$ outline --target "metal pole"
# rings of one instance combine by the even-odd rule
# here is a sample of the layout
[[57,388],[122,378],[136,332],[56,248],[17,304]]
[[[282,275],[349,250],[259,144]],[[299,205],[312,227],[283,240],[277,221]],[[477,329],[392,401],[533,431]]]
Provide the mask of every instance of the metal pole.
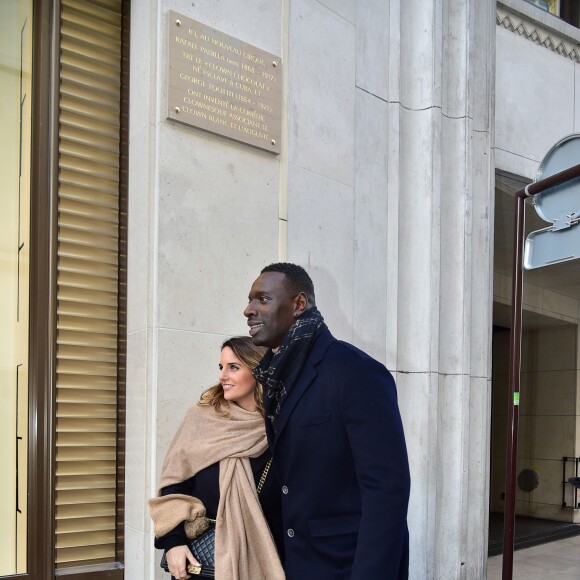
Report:
[[545,190],[576,178],[580,177],[580,164],[579,164],[541,180],[530,184],[525,188],[523,188],[516,193],[516,195],[532,196],[544,191]]
[[521,349],[521,333],[523,276],[522,263],[524,238],[525,190],[522,195],[521,190],[515,195],[514,241],[512,296],[512,310],[510,340],[508,409],[507,436],[506,469],[506,500],[504,514],[504,531],[502,573],[502,580],[512,580],[515,519],[515,490],[519,405]]
[[522,264],[525,229],[525,198],[570,180],[580,177],[580,164],[566,170],[531,184],[515,193],[513,276],[512,287],[512,306],[510,344],[508,411],[505,488],[506,500],[504,515],[504,528],[502,574],[502,580],[512,580],[513,570],[514,537],[515,525],[515,491],[520,382],[522,318],[523,271]]

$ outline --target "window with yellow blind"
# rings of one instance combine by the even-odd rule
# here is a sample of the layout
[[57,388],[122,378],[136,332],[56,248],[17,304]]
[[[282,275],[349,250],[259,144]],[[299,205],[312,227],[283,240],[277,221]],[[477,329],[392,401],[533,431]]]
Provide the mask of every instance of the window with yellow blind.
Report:
[[120,173],[122,0],[61,0],[59,127],[57,307],[55,536],[57,574],[118,566],[122,537],[119,533],[121,513],[119,497],[120,462],[122,438],[119,380],[122,373],[119,344],[123,343],[119,306],[119,287],[123,273],[120,264]]

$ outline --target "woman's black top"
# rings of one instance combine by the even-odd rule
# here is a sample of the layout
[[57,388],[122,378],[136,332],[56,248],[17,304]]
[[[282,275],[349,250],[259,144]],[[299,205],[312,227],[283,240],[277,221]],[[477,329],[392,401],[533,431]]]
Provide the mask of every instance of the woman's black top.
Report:
[[[219,463],[215,463],[200,471],[195,475],[183,482],[165,487],[161,491],[161,495],[178,494],[190,495],[199,499],[204,505],[206,509],[206,516],[211,519],[216,519],[217,510],[219,501]],[[281,491],[273,468],[270,468],[259,497],[260,504],[276,545],[280,558],[283,563],[283,529],[281,511]],[[183,522],[167,534],[159,538],[155,538],[155,548],[168,550],[176,546],[183,545],[187,543]],[[250,458],[250,464],[253,472],[256,488],[260,480],[267,462],[271,457],[270,451],[266,450],[262,455],[254,459]]]

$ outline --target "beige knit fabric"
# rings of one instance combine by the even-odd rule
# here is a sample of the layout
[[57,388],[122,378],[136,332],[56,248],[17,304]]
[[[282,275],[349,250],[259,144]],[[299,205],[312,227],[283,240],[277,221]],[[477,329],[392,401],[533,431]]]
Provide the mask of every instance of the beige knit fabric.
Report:
[[[210,465],[220,461],[220,496],[216,521],[216,580],[283,580],[285,576],[270,532],[260,506],[249,460],[262,454],[267,448],[264,421],[260,413],[247,411],[236,405],[230,404],[230,417],[221,417],[210,407],[195,405],[191,407],[171,442],[163,465],[159,489],[184,481]],[[157,497],[148,501],[157,538],[163,536],[181,522],[205,515],[205,508],[197,498],[179,494],[161,497]]]

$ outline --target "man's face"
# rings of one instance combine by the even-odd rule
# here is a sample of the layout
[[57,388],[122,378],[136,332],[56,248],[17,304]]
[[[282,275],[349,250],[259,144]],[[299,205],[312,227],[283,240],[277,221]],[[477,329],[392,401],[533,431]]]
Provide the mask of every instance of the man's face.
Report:
[[252,285],[249,296],[249,303],[243,313],[247,317],[250,328],[249,332],[255,345],[276,348],[280,345],[284,336],[295,320],[295,315],[299,310],[296,296],[292,296],[285,283],[285,275],[280,272],[267,272],[260,275]]

